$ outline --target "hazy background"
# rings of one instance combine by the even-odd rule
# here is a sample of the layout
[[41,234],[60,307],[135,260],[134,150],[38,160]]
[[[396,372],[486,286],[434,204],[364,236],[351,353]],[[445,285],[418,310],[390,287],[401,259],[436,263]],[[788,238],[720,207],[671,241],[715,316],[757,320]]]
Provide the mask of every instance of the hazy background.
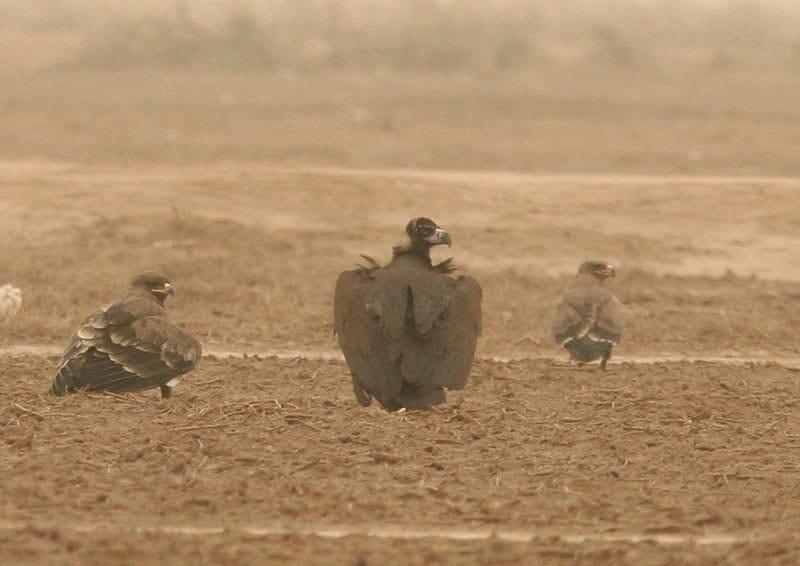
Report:
[[632,172],[796,175],[800,167],[800,7],[792,1],[586,0],[291,0],[266,2],[73,0],[11,1],[0,7],[0,159],[66,160],[94,164],[184,164],[238,161],[279,164],[573,172]]

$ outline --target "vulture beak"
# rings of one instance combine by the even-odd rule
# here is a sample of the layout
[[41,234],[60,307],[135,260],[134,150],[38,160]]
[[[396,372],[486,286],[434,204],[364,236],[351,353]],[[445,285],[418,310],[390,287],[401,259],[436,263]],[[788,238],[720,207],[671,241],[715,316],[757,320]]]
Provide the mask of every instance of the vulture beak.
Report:
[[443,229],[437,228],[433,234],[425,238],[425,241],[432,245],[445,244],[451,247],[452,241],[451,236],[447,231]]

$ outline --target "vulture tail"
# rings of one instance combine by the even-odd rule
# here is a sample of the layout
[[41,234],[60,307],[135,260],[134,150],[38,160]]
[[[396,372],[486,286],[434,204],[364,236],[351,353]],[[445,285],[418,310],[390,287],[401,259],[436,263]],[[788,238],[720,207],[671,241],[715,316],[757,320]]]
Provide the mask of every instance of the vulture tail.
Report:
[[401,407],[411,410],[425,410],[442,403],[446,401],[445,391],[441,388],[419,388],[415,385],[408,382],[404,381],[402,385],[401,390],[394,400]]

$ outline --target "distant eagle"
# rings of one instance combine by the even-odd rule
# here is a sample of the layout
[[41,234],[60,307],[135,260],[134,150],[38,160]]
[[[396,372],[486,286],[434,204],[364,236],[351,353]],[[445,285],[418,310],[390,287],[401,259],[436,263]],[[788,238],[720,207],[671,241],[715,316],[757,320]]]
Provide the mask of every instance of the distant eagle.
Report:
[[137,391],[159,387],[163,398],[169,397],[173,386],[178,382],[178,377],[192,370],[201,356],[201,345],[197,340],[167,320],[163,301],[175,292],[172,284],[163,276],[145,273],[133,279],[130,290],[120,301],[105,306],[86,319],[74,333],[63,355],[51,388],[51,394],[60,395],[81,390],[120,392]]
[[604,287],[604,280],[615,275],[615,269],[608,263],[588,260],[581,265],[577,275],[558,304],[552,330],[553,337],[557,343],[563,346],[569,351],[572,360],[583,363],[601,359],[600,367],[605,370],[613,348],[620,341],[624,328],[624,314],[621,302]]
[[455,269],[449,260],[433,266],[430,256],[430,247],[440,244],[451,244],[451,236],[428,218],[414,218],[405,227],[410,240],[408,245],[394,248],[392,260],[384,268],[368,257],[368,265],[356,270],[343,272],[337,280],[334,297],[334,329],[351,372],[352,384],[356,398],[363,407],[369,405],[373,397],[387,410],[428,408],[445,400],[444,388],[461,389],[467,382],[481,329],[481,289],[475,278],[448,276]]

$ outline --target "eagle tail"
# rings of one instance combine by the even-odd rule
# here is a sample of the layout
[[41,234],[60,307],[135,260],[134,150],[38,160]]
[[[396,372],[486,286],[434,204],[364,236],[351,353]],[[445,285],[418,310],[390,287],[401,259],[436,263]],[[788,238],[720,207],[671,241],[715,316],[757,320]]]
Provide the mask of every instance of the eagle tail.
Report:
[[79,375],[79,370],[80,360],[76,359],[72,359],[60,368],[53,381],[50,390],[51,395],[62,396],[73,390],[74,386]]
[[588,363],[604,357],[613,348],[613,343],[609,341],[596,341],[586,336],[566,342],[564,347],[569,351],[572,359],[578,362],[583,362]]

